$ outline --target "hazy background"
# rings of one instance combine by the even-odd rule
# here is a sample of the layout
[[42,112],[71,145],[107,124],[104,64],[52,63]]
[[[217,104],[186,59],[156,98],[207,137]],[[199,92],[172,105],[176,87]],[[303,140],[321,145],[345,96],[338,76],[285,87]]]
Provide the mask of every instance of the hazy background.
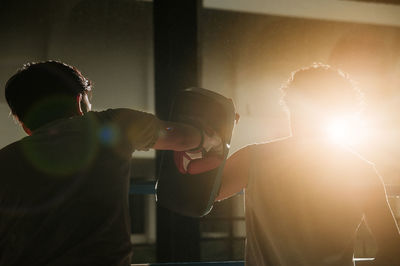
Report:
[[[288,122],[279,102],[281,84],[286,81],[292,71],[315,62],[330,64],[347,72],[357,81],[366,94],[367,104],[366,116],[370,122],[371,137],[360,149],[368,159],[375,161],[387,184],[400,184],[400,121],[399,117],[400,95],[400,1],[283,0],[279,1],[204,0],[204,8],[200,10],[199,27],[201,77],[201,84],[194,84],[220,93],[233,99],[241,118],[233,136],[231,153],[246,144],[269,140],[289,134]],[[25,63],[30,61],[59,60],[75,66],[86,76],[94,82],[93,109],[98,110],[120,107],[134,108],[154,113],[153,17],[151,1],[117,0],[71,0],[65,1],[39,0],[33,1],[1,0],[0,8],[0,148],[24,136],[23,132],[10,116],[4,97],[4,85],[8,78]],[[228,248],[204,242],[203,260],[230,259],[243,259],[244,225],[243,221],[233,221],[230,234],[241,240]],[[143,223],[144,233],[134,239],[139,243],[154,244],[154,200],[146,198],[140,206],[145,206],[142,213],[146,218]],[[227,226],[221,225],[203,225],[203,236],[216,236]],[[242,199],[240,195],[232,204],[229,215],[243,218]],[[150,248],[136,253],[140,262],[150,261],[154,259]],[[391,205],[400,218],[400,206],[398,197],[391,197]],[[134,154],[139,158],[154,158],[154,152]],[[359,255],[369,255],[368,250],[360,244]],[[219,211],[225,213],[223,205]]]

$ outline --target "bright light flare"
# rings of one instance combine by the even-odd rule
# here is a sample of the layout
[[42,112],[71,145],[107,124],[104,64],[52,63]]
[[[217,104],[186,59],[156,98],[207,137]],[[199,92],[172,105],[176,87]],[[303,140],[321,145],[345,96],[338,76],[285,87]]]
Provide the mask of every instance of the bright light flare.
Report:
[[365,122],[361,119],[357,117],[339,117],[331,120],[327,125],[326,130],[327,128],[327,133],[330,139],[336,143],[341,144],[353,146],[361,144],[366,140],[368,133],[367,127],[365,126]]

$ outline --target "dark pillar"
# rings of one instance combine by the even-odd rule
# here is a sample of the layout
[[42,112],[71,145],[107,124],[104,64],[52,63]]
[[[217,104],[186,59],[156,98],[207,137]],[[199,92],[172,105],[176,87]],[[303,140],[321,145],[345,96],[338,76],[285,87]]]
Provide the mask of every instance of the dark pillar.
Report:
[[[167,121],[172,100],[176,93],[180,90],[193,86],[198,86],[199,82],[198,25],[197,17],[201,2],[200,0],[153,0],[154,34],[155,81],[156,114],[160,118]],[[174,262],[199,261],[200,257],[200,236],[198,219],[184,217],[159,206],[157,209],[157,258],[158,262]],[[159,151],[156,157],[157,165],[159,165],[161,153]]]

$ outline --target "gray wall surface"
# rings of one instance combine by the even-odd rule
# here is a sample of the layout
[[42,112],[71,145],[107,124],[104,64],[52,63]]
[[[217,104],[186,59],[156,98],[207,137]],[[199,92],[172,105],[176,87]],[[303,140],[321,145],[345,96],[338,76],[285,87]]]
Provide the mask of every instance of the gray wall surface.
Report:
[[[207,9],[200,11],[200,35],[202,84],[193,84],[213,90],[233,99],[241,118],[234,132],[231,152],[250,143],[265,141],[290,134],[287,117],[280,104],[281,93],[279,88],[288,78],[292,71],[315,62],[331,64],[346,71],[357,80],[366,93],[370,111],[379,113],[381,126],[391,127],[393,135],[398,136],[396,112],[398,104],[400,81],[400,31],[398,27],[268,15]],[[77,67],[94,82],[93,105],[95,110],[119,107],[127,107],[154,112],[152,3],[148,1],[108,0],[35,1],[7,0],[1,2],[0,11],[0,121],[1,125],[0,148],[20,138],[23,134],[14,123],[4,102],[4,85],[9,76],[25,62],[51,59],[64,61]],[[392,142],[384,144],[391,154],[397,154],[400,149],[400,145]],[[138,156],[154,156],[153,152]]]

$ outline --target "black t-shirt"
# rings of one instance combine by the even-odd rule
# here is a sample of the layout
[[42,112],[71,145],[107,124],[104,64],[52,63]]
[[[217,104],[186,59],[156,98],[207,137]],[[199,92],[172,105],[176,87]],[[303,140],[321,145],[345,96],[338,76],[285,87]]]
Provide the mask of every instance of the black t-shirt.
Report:
[[11,144],[0,150],[0,266],[25,265],[58,265],[129,265],[131,252],[129,215],[128,210],[128,198],[131,155],[134,150],[145,150],[153,146],[157,139],[160,125],[159,120],[152,115],[127,109],[117,109],[101,112],[89,112],[83,116],[54,121],[35,131],[33,135]]

